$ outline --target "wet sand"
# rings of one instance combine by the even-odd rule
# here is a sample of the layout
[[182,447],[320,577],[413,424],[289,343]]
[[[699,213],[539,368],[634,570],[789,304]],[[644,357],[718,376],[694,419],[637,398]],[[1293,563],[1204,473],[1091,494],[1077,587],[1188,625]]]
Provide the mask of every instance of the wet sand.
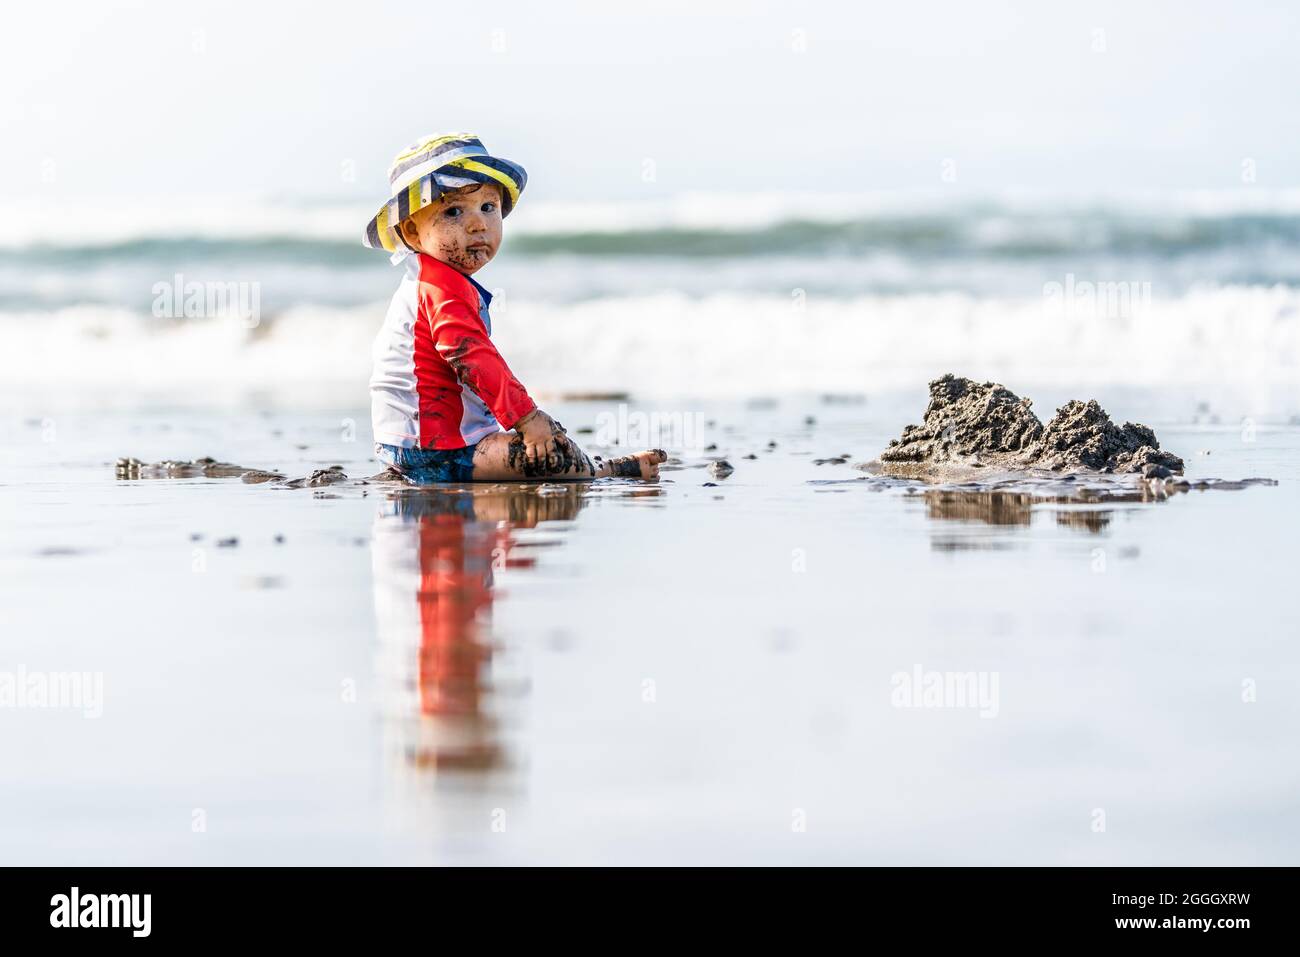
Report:
[[885,473],[949,478],[978,470],[1035,470],[1046,472],[1137,473],[1149,478],[1180,476],[1184,470],[1183,459],[1162,448],[1152,428],[1130,422],[1118,426],[1095,399],[1067,401],[1045,425],[1033,411],[1031,398],[1018,396],[1000,383],[980,382],[948,373],[929,383],[929,400],[921,425],[910,425],[882,451],[877,462]]
[[[710,450],[678,450],[656,485],[631,480],[418,491],[378,482],[367,444],[346,439],[363,412],[59,414],[57,440],[25,420],[10,424],[3,467],[5,668],[103,672],[103,717],[50,709],[0,708],[0,745],[18,773],[0,798],[0,847],[9,863],[1226,863],[1287,863],[1296,860],[1300,709],[1292,553],[1299,528],[1300,427],[1263,424],[1248,443],[1235,427],[1157,421],[1161,442],[1186,457],[1186,487],[1125,476],[982,475],[977,485],[874,475],[858,470],[910,419],[909,406],[788,400],[707,405]],[[999,675],[996,716],[961,707],[897,707],[890,680],[917,668]],[[180,462],[206,455],[278,478],[244,483],[238,474],[118,478],[118,458]],[[576,429],[595,421],[601,402],[569,402],[555,412]],[[1280,484],[1197,488],[1198,482],[1268,475]],[[288,486],[337,465],[349,479]]]

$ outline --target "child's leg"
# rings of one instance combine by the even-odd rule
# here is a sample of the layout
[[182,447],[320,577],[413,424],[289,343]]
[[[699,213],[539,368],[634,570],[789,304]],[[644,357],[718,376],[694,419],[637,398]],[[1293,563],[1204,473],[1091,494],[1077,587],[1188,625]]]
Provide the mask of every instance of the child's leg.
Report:
[[662,450],[649,450],[595,464],[572,440],[559,457],[540,464],[529,461],[526,456],[523,437],[515,432],[501,432],[487,436],[476,445],[473,457],[473,481],[543,480],[548,481],[581,480],[608,476],[654,478],[658,476],[658,465],[668,457]]

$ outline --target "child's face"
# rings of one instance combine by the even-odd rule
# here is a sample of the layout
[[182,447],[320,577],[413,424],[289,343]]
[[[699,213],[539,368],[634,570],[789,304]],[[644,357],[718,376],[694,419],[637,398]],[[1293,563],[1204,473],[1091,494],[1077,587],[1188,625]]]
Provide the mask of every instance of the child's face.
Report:
[[446,194],[402,222],[403,234],[410,245],[470,276],[492,259],[502,240],[501,188],[495,183],[466,187]]

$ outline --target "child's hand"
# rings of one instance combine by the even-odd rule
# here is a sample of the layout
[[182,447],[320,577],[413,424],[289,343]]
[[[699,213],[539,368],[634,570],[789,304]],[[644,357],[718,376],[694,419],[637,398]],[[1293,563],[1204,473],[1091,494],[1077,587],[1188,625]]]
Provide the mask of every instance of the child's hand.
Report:
[[515,429],[524,439],[526,457],[529,463],[539,469],[549,469],[557,466],[561,458],[560,442],[567,448],[571,445],[571,441],[565,433],[563,427],[546,413],[539,409],[535,409],[516,423]]

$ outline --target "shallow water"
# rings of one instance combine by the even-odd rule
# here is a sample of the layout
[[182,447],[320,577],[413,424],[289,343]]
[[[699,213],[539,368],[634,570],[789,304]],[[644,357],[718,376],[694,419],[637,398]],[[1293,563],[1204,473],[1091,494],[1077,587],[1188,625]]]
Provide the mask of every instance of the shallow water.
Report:
[[[0,796],[0,858],[7,863],[825,863],[1282,864],[1298,859],[1300,614],[1292,594],[1300,506],[1300,427],[1261,426],[1247,443],[1238,428],[1153,422],[1164,444],[1188,459],[1188,477],[1272,476],[1280,485],[1103,503],[1033,502],[1023,494],[888,487],[853,469],[917,416],[877,407],[790,402],[712,405],[710,439],[737,471],[713,480],[698,451],[654,487],[631,482],[549,489],[502,487],[429,494],[371,485],[292,490],[219,479],[116,481],[113,460],[214,457],[297,475],[338,463],[353,477],[379,471],[364,441],[346,441],[364,411],[298,413],[78,412],[6,423],[0,481],[3,671],[103,673],[102,717],[74,708],[0,707],[0,749],[12,771]],[[917,672],[975,673],[986,695],[975,706],[900,707],[899,690]],[[575,403],[556,412],[570,428],[592,423],[599,406]],[[845,452],[848,464],[812,465]]]

